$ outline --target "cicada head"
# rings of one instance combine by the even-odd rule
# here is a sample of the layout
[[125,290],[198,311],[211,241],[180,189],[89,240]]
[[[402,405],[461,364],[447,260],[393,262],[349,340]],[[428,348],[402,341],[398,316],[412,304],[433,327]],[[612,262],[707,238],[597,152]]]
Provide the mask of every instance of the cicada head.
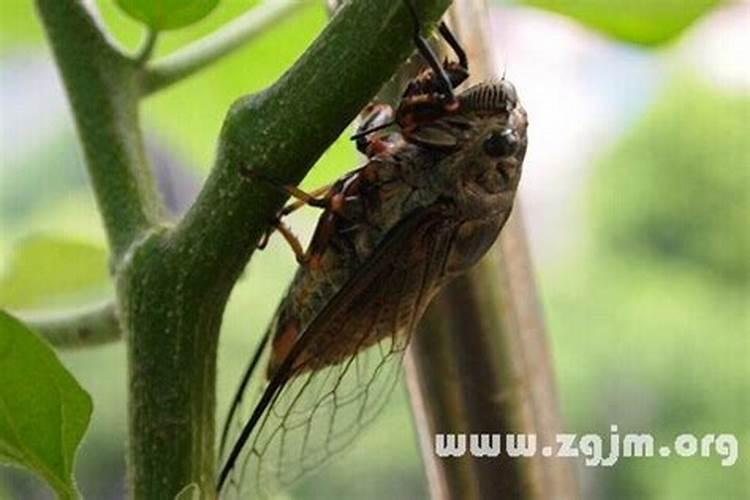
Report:
[[471,87],[459,94],[457,109],[441,118],[415,127],[409,134],[405,134],[405,139],[429,152],[439,152],[439,158],[434,167],[440,170],[435,175],[439,182],[456,190],[456,200],[462,209],[477,213],[485,213],[505,209],[512,200],[520,178],[521,168],[527,145],[527,116],[518,99],[515,89],[511,83],[504,80],[484,82]]

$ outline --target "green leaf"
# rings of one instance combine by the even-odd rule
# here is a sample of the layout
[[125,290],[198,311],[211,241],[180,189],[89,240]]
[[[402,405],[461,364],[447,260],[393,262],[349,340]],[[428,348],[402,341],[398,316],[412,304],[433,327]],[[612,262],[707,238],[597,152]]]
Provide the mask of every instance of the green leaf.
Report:
[[141,21],[152,29],[157,31],[181,28],[194,23],[207,16],[218,4],[218,0],[117,0],[117,4],[130,16]]
[[60,498],[74,498],[78,495],[72,475],[76,451],[89,424],[92,408],[92,402],[90,397],[61,363],[51,348],[19,321],[0,310],[0,417],[0,463],[8,463],[26,468],[38,474],[48,482]]
[[174,500],[201,500],[201,491],[197,483],[190,483],[181,490],[174,498]]
[[672,40],[700,16],[720,4],[722,0],[635,0],[519,0],[524,4],[556,12],[573,18],[585,25],[605,33],[612,37],[624,41],[649,46],[658,45]]
[[16,245],[11,256],[9,264],[0,275],[0,305],[4,307],[17,308],[26,308],[44,305],[55,305],[67,298],[77,301],[101,296],[110,282],[107,271],[107,255],[105,249],[86,243],[42,235],[26,238]]

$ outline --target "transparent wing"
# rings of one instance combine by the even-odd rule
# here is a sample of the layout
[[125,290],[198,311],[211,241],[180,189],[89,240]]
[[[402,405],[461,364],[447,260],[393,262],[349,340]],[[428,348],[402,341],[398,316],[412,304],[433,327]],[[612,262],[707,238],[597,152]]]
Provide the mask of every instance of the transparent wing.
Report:
[[[359,270],[310,325],[299,341],[316,342],[315,352],[323,352],[330,347],[320,342],[335,342],[336,335],[329,335],[331,329],[357,342],[362,348],[341,363],[315,371],[305,371],[286,380],[273,391],[266,407],[245,442],[240,441],[236,458],[230,456],[228,474],[223,491],[224,497],[248,498],[254,496],[264,497],[277,488],[286,486],[346,448],[375,417],[387,400],[400,376],[401,360],[417,321],[437,288],[450,244],[452,228],[444,218],[422,213],[401,223],[368,263]],[[251,412],[235,411],[232,420],[236,430],[248,423],[248,415],[259,410],[256,406]],[[408,255],[393,254],[408,249]],[[268,397],[270,392],[267,386],[263,394]],[[253,390],[249,384],[243,391]]]
[[235,467],[229,486],[236,489],[237,498],[248,498],[253,493],[260,496],[289,485],[305,474],[315,469],[335,454],[345,449],[374,418],[386,402],[399,377],[401,357],[406,344],[404,335],[404,345],[390,344],[385,340],[341,364],[301,375],[291,380],[279,394],[259,424],[256,435],[247,443],[243,461]]

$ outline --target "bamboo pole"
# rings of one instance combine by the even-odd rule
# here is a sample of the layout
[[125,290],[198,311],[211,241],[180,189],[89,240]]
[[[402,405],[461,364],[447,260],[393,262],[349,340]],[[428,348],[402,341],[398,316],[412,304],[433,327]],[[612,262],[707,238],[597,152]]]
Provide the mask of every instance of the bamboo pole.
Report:
[[[563,459],[545,458],[539,454],[530,458],[509,458],[504,453],[494,458],[473,458],[467,453],[463,458],[440,458],[434,452],[435,433],[536,433],[539,445],[555,445],[554,435],[562,430],[553,366],[524,230],[520,203],[517,199],[514,212],[493,248],[471,272],[451,283],[433,302],[422,321],[407,355],[406,379],[432,499],[576,499],[579,495],[572,461]],[[469,55],[472,83],[495,77],[488,35],[486,6],[483,0],[456,0],[449,13],[449,23]],[[522,102],[524,89],[518,89]]]

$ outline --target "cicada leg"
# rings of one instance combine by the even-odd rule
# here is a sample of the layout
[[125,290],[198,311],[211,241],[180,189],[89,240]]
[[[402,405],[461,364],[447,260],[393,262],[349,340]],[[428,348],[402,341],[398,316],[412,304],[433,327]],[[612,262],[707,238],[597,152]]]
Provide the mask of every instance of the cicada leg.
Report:
[[283,222],[283,218],[303,207],[309,205],[307,200],[311,198],[318,199],[330,190],[332,185],[328,184],[318,188],[308,193],[304,193],[306,199],[297,199],[280,210],[273,222],[264,233],[257,247],[260,250],[264,249],[267,245],[270,238],[274,231],[278,231],[289,245],[293,252],[298,263],[302,265],[306,264],[308,260],[304,249],[300,241],[293,233],[290,227]]
[[260,173],[249,167],[242,168],[242,175],[250,179],[262,181],[271,187],[295,199],[295,201],[287,205],[277,213],[276,219],[284,217],[304,206],[310,206],[323,209],[332,209],[335,205],[335,201],[328,194],[332,186],[331,184],[326,185],[309,192],[303,190],[296,186],[287,184],[283,184]]
[[376,163],[372,162],[364,167],[350,174],[335,184],[330,193],[331,207],[323,213],[313,235],[306,253],[306,262],[312,270],[320,267],[322,257],[332,236],[338,231],[346,231],[347,227],[358,225],[364,219],[363,200],[361,192],[362,186],[372,178]]
[[445,60],[442,65],[438,63],[437,57],[429,45],[419,32],[419,23],[414,9],[410,2],[408,2],[414,20],[415,30],[414,40],[420,54],[427,63],[429,67],[407,85],[396,113],[395,119],[406,136],[416,127],[421,124],[433,121],[458,110],[458,101],[454,94],[453,89],[465,81],[468,77],[468,62],[466,54],[451,31],[445,23],[441,22],[438,29],[439,33],[458,58],[458,61]]
[[358,174],[351,178],[352,182],[345,185],[330,197],[330,204],[321,217],[309,245],[307,251],[303,252],[301,244],[283,223],[279,220],[276,227],[293,249],[299,263],[314,269],[320,268],[321,259],[330,239],[339,228],[338,223],[343,220],[349,224],[356,225],[362,218],[362,207],[361,198],[357,192],[361,176]]
[[308,193],[295,186],[281,184],[258,172],[249,167],[244,167],[241,175],[251,179],[259,180],[280,191],[296,199],[295,201],[282,208],[271,221],[257,245],[257,249],[262,250],[266,247],[274,231],[278,231],[289,245],[293,252],[297,261],[303,265],[306,261],[305,252],[301,243],[291,230],[282,220],[285,217],[304,206],[311,206],[326,209],[331,208],[331,200],[324,195],[330,190],[331,185],[325,185]]
[[[283,184],[255,170],[252,167],[246,166],[241,169],[241,174],[246,178],[263,182],[269,186],[301,202],[301,206],[307,205],[320,208],[328,208],[328,198],[322,195],[329,186],[325,186],[310,193],[304,191],[296,186],[287,184]],[[289,214],[297,208],[295,208],[288,211]],[[282,212],[289,209],[285,208]]]
[[421,27],[418,15],[412,0],[404,0],[411,15],[414,28],[413,39],[418,51],[429,67],[408,84],[403,94],[397,110],[378,108],[385,105],[375,105],[374,110],[365,119],[355,135],[350,138],[356,140],[357,148],[369,157],[385,152],[393,142],[378,136],[371,138],[370,134],[392,125],[398,125],[404,136],[408,136],[417,126],[440,118],[457,110],[459,105],[453,89],[468,79],[468,57],[456,38],[444,22],[439,23],[438,32],[455,54],[459,61],[445,61],[441,64],[431,46],[421,34]]
[[[458,66],[468,73],[468,59],[466,53],[461,46],[455,36],[444,22],[441,21],[438,27],[438,31],[445,41],[455,54],[458,60]],[[459,84],[452,82],[454,87]]]
[[[414,30],[413,39],[418,51],[422,56],[432,70],[442,93],[451,100],[456,100],[453,91],[453,86],[444,67],[440,63],[437,57],[427,41],[421,34],[421,24],[412,0],[404,0],[410,12],[414,25]],[[455,39],[451,33],[451,39]]]
[[307,199],[322,199],[327,192],[331,190],[332,184],[327,184],[304,194],[306,199],[302,199],[295,197],[295,201],[288,204],[277,214],[279,218],[285,217],[305,206],[314,206],[318,208],[322,208],[318,205],[311,205],[307,201]]
[[292,250],[298,263],[303,265],[307,262],[305,252],[300,241],[292,232],[290,228],[279,219],[273,227],[281,234]]
[[277,231],[281,234],[293,252],[298,263],[302,264],[306,263],[305,252],[301,243],[297,237],[293,234],[291,229],[281,220],[281,217],[277,216],[269,225],[265,230],[261,237],[261,238],[256,247],[257,250],[264,250],[267,246],[273,233]]
[[393,135],[389,133],[375,134],[375,133],[395,124],[393,108],[389,105],[385,104],[370,104],[364,111],[364,117],[356,132],[351,138],[355,143],[358,150],[369,158],[388,152],[394,144]]
[[256,249],[261,251],[265,249],[270,241],[270,237],[275,230],[276,229],[275,225],[271,225],[266,228],[261,236],[261,238],[257,244]]

